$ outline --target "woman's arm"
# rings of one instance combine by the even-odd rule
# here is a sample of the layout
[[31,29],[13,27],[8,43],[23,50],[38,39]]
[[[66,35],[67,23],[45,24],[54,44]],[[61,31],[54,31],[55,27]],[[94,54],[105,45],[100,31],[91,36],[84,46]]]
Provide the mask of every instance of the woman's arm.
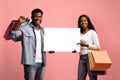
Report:
[[97,33],[94,31],[92,33],[92,45],[89,45],[89,49],[95,50],[99,50],[100,49],[100,45]]

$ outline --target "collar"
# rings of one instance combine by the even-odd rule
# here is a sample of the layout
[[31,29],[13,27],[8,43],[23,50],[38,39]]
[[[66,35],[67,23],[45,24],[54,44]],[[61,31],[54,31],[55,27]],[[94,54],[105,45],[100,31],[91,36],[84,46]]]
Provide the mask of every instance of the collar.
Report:
[[[31,22],[30,25],[30,27],[34,28],[34,26]],[[39,26],[40,28],[41,30],[41,26]]]

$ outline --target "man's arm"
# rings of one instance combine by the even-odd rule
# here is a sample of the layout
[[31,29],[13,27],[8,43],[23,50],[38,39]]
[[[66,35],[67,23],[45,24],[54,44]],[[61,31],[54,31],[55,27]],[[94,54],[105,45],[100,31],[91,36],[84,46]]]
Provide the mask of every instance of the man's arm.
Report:
[[22,33],[20,29],[19,31],[19,29],[21,25],[21,24],[25,22],[25,17],[21,16],[20,15],[20,19],[19,17],[17,24],[12,28],[13,29],[9,31],[8,37],[14,41],[17,42],[15,41],[20,41],[21,39],[20,40]]

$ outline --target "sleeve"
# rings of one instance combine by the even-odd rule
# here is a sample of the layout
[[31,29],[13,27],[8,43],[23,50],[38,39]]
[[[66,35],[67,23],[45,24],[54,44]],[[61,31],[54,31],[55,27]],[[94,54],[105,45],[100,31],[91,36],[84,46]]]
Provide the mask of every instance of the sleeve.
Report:
[[10,30],[8,36],[9,38],[16,42],[21,40],[22,32],[20,29],[16,31]]
[[92,45],[89,45],[89,49],[96,50],[96,49],[100,49],[100,45],[97,33],[94,31],[92,31]]

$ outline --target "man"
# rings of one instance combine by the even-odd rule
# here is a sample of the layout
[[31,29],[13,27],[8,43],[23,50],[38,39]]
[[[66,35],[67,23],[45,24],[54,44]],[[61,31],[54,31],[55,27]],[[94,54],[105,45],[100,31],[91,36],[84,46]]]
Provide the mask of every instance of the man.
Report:
[[45,68],[46,62],[46,58],[44,50],[44,30],[40,25],[42,21],[43,13],[43,11],[41,9],[37,8],[35,9],[31,12],[31,16],[32,22],[29,24],[25,26],[20,26],[24,21],[24,19],[20,18],[19,17],[19,21],[17,25],[11,30],[10,31],[8,35],[8,37],[16,42],[17,41],[21,41],[22,45],[22,58],[21,63],[23,64],[24,68],[24,76],[25,80],[43,80],[44,66]]

